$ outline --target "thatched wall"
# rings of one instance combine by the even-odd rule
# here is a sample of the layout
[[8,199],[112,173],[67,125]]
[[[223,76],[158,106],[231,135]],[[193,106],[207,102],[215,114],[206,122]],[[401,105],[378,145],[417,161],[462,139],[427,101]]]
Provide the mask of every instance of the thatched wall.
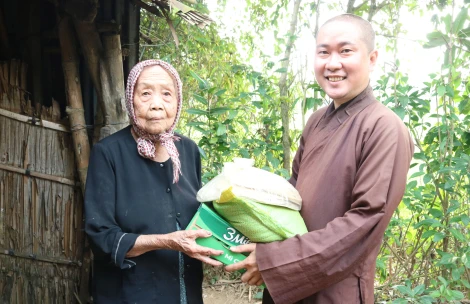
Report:
[[[60,113],[52,108],[43,110],[40,106],[34,109],[29,105],[27,92],[21,89],[25,87],[26,69],[22,63],[16,61],[0,64],[0,303],[75,303],[78,294],[84,238],[82,227],[82,201],[81,192],[77,182],[72,139],[67,127],[60,123]],[[55,123],[31,118],[32,115],[39,117],[41,113]]]

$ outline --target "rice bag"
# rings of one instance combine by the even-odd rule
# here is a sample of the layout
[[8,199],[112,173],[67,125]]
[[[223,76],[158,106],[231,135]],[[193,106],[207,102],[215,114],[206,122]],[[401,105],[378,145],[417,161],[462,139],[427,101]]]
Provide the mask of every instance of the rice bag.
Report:
[[214,209],[235,228],[241,232],[253,242],[269,242],[281,240],[300,234],[306,233],[307,229],[299,211],[301,207],[302,201],[298,192],[287,180],[273,173],[260,169],[252,167],[252,160],[242,159],[235,159],[234,163],[225,163],[222,173],[217,176],[203,187],[197,194],[197,199],[201,202],[207,202],[212,201]]

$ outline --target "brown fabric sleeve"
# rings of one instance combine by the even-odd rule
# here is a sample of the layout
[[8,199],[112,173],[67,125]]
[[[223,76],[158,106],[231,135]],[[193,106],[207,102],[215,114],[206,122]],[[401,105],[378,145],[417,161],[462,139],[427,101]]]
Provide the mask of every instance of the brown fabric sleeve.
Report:
[[[413,146],[407,130],[397,118],[390,115],[390,117],[383,117],[376,125],[371,135],[363,144],[362,154],[353,191],[351,208],[343,217],[339,217],[328,223],[324,229],[314,231],[279,242],[264,244],[256,244],[257,260],[262,276],[272,297],[276,303],[294,303],[342,280],[353,272],[371,251],[379,245],[392,215],[402,198],[406,184],[406,178],[413,151]],[[299,165],[300,157],[298,153],[294,162],[294,175]]]

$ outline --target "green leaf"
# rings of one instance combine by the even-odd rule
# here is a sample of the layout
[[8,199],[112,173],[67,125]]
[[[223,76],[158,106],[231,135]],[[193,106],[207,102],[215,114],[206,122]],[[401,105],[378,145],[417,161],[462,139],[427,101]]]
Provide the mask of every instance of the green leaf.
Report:
[[445,238],[446,235],[444,233],[440,232],[436,232],[434,236],[432,241],[435,243],[439,242],[440,241]]
[[278,69],[274,72],[282,73],[286,73],[287,72],[287,68],[283,67]]
[[442,227],[442,225],[438,220],[429,218],[430,219],[427,219],[420,221],[416,224],[415,223],[415,228],[418,228],[422,226],[440,227]]
[[426,239],[430,237],[435,235],[433,234],[436,234],[436,231],[432,230],[427,230],[429,231],[424,232],[422,236],[425,240]]
[[214,95],[219,96],[220,96],[226,92],[228,90],[224,89],[220,89],[222,90],[218,90],[218,91],[214,93]]
[[413,290],[414,295],[418,295],[422,294],[425,290],[425,285],[423,284],[419,284],[421,285],[416,286]]
[[433,208],[429,210],[429,213],[435,218],[441,218],[443,216],[443,212],[440,210]]
[[207,112],[206,111],[194,108],[188,108],[190,109],[186,109],[186,112],[193,115],[207,115]]
[[424,184],[428,184],[432,179],[432,175],[430,174],[426,174],[423,178],[423,182]]
[[228,119],[231,120],[233,120],[238,114],[238,110],[229,110],[229,115]]
[[445,15],[447,16],[442,17],[442,21],[443,21],[445,25],[446,31],[448,33],[450,32],[452,20],[452,16],[449,14]]
[[463,114],[467,115],[470,114],[470,103],[468,98],[466,98],[461,101],[460,102],[458,106],[459,110],[460,113]]
[[216,133],[217,136],[221,136],[226,134],[226,128],[225,124],[223,124],[219,123],[218,126]]
[[438,31],[434,31],[436,32],[429,33],[427,36],[428,40],[423,46],[425,48],[432,48],[440,46],[445,44],[447,43],[445,42],[449,40],[447,36],[442,33]]
[[434,302],[434,301],[433,297],[432,297],[428,295],[424,295],[419,298],[420,304],[433,304]]
[[416,177],[424,175],[425,173],[421,171],[420,171],[413,173],[410,177],[410,179]]
[[392,304],[405,304],[409,303],[408,300],[401,298],[397,298],[399,299],[394,299],[392,302]]
[[198,148],[202,158],[207,159],[207,156],[205,152],[202,148],[198,146]]
[[230,110],[232,109],[228,107],[215,107],[217,108],[212,108],[210,111],[211,114],[216,115],[220,115],[225,113]]
[[470,217],[464,214],[462,215],[461,216],[461,222],[466,226],[470,224]]
[[192,121],[190,123],[189,121],[186,125],[186,126],[193,127],[197,127],[206,126],[206,124],[202,122]]
[[465,46],[468,51],[470,51],[470,40],[466,39],[461,39],[460,42]]
[[204,43],[208,43],[211,41],[209,40],[204,37],[199,36],[195,36],[194,39],[200,42]]
[[207,106],[208,102],[207,99],[202,96],[198,95],[194,93],[193,96],[195,99],[206,106]]
[[453,300],[460,300],[464,298],[465,297],[463,293],[459,291],[455,290],[450,290],[449,292],[452,297]]
[[453,168],[451,167],[445,167],[437,171],[437,173],[449,173],[453,171]]
[[445,94],[446,90],[445,86],[440,85],[440,86],[437,87],[437,92],[438,96],[443,96]]
[[400,103],[400,104],[402,107],[406,107],[408,105],[409,101],[409,97],[407,96],[400,96],[398,99]]
[[392,109],[402,121],[404,119],[406,112],[404,108],[400,106],[396,107],[392,108]]
[[465,7],[461,9],[455,20],[453,24],[453,25],[452,29],[454,33],[458,33],[463,27],[466,20],[468,16],[468,12],[466,7]]
[[445,288],[446,287],[448,286],[448,283],[446,279],[441,276],[438,276],[439,281],[441,281]]
[[453,268],[451,272],[452,278],[454,281],[458,281],[459,280],[461,276],[461,272],[459,268]]
[[454,94],[455,96],[453,88],[449,85],[447,85],[445,86],[446,90],[446,95],[452,98],[454,98]]
[[464,242],[466,241],[466,238],[465,237],[461,232],[454,228],[449,228],[449,230],[453,236],[459,240],[459,241]]
[[417,185],[417,181],[415,180],[410,181],[407,185],[407,189],[414,189]]
[[466,27],[468,28],[463,29],[458,32],[458,37],[461,38],[466,39],[464,38],[469,38],[470,36],[470,27]]
[[195,79],[197,80],[199,87],[199,89],[204,90],[206,90],[208,87],[208,83],[199,76],[199,75],[192,71],[190,71],[190,75]]
[[266,156],[267,160],[271,163],[274,168],[278,167],[280,165],[280,161],[276,158],[274,156],[272,153],[273,152],[267,152]]
[[402,285],[398,285],[397,287],[396,285],[396,289],[401,293],[404,295],[411,296],[413,296],[413,291],[407,286]]
[[466,280],[462,279],[461,282],[466,288],[470,289],[470,283]]

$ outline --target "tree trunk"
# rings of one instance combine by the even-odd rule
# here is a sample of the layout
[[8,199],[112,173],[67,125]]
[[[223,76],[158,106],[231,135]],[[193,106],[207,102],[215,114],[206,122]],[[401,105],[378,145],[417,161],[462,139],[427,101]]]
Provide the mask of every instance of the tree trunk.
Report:
[[290,57],[295,38],[294,37],[296,31],[298,16],[299,9],[301,0],[295,0],[290,27],[288,34],[289,37],[284,55],[284,59],[282,63],[282,67],[285,71],[281,73],[281,76],[279,82],[280,94],[281,110],[281,114],[283,130],[282,136],[283,152],[283,168],[289,171],[291,163],[291,142],[289,134],[289,110],[290,106],[288,100],[287,70],[290,63]]
[[355,0],[348,0],[347,8],[346,13],[351,14],[355,13],[354,12],[354,6]]

